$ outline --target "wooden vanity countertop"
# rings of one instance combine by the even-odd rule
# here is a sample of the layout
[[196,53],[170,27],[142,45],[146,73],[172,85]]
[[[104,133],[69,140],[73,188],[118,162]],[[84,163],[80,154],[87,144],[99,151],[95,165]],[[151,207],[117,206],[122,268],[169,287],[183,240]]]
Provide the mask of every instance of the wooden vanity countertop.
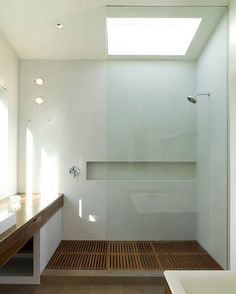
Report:
[[9,213],[16,213],[16,225],[12,227],[2,234],[0,236],[0,244],[20,230],[21,230],[31,222],[35,219],[41,215],[45,215],[49,209],[56,206],[61,207],[63,206],[63,194],[59,194],[55,196],[51,197],[48,195],[35,194],[28,196],[25,194],[17,194],[0,200],[0,214]]

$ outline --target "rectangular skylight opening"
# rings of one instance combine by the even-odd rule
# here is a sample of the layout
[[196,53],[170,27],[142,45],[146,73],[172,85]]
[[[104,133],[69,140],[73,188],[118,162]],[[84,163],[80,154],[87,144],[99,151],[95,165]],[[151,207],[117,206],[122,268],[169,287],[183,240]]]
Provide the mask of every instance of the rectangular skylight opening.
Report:
[[202,18],[107,18],[108,55],[117,55],[115,56],[123,55],[130,56],[134,55],[139,56],[172,56],[185,56],[190,45],[200,25]]

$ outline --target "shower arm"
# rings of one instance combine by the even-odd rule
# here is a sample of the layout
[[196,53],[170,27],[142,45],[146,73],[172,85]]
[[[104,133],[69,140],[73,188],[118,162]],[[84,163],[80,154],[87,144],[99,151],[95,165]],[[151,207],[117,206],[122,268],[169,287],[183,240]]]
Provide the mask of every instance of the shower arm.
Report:
[[200,93],[198,94],[197,94],[194,96],[195,98],[199,96],[206,96],[210,97],[211,94],[209,93]]

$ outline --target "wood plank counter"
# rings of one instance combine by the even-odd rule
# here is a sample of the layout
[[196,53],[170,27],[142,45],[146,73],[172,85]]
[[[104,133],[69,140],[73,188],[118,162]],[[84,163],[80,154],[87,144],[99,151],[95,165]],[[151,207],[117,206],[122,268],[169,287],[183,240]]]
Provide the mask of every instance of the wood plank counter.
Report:
[[12,227],[4,233],[0,235],[0,267],[4,265],[7,261],[13,257],[17,251],[23,247],[40,229],[44,225],[63,205],[63,194],[59,194],[54,197],[50,197],[49,195],[34,194],[31,196],[27,196],[24,194],[19,194],[0,200],[0,213],[8,212],[9,213],[16,213],[16,225]]

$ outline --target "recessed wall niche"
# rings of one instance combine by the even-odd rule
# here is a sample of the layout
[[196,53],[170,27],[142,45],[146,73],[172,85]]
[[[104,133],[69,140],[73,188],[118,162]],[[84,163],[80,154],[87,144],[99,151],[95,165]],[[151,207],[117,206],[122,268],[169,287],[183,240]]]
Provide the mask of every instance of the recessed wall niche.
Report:
[[196,164],[195,162],[87,162],[87,180],[195,180],[195,176]]

